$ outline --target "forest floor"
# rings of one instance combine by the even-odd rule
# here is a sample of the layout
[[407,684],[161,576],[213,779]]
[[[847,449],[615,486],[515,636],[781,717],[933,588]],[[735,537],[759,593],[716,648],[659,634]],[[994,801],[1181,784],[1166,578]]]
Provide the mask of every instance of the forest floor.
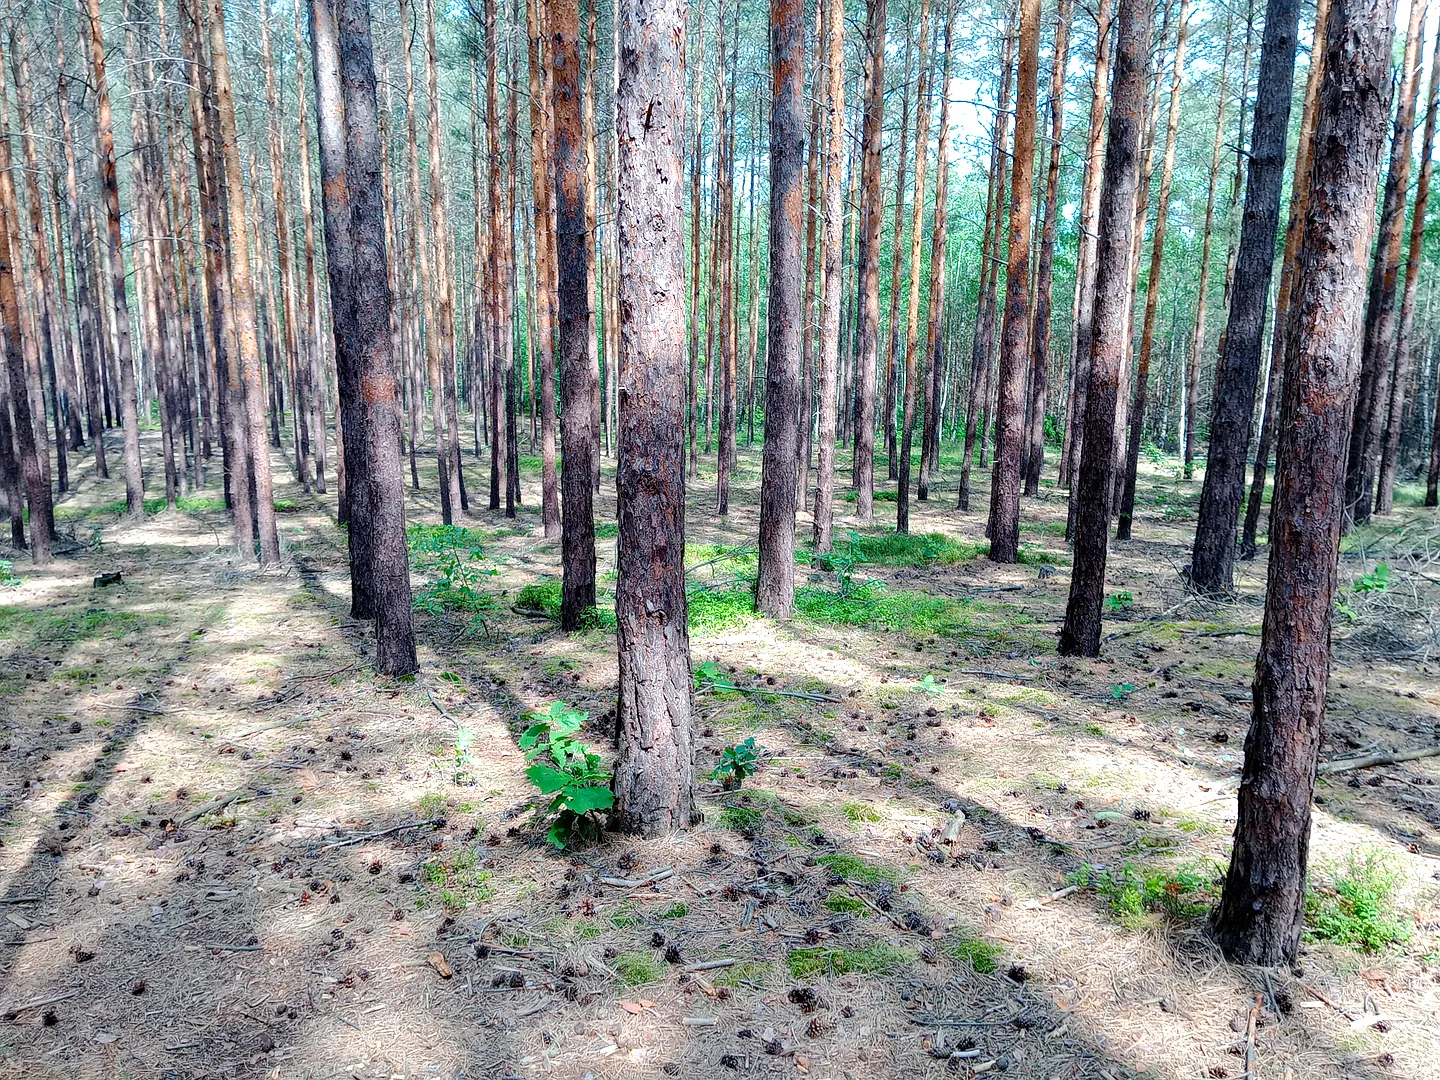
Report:
[[[122,524],[120,480],[97,481],[85,456],[59,509],[62,558],[38,571],[17,555],[0,610],[0,1077],[256,1078],[803,1077],[858,1080],[996,1074],[1029,1078],[1440,1078],[1440,758],[1321,777],[1312,847],[1312,926],[1297,969],[1270,972],[1225,964],[1205,937],[1205,919],[1227,857],[1262,605],[1264,559],[1240,565],[1240,597],[1226,605],[1187,598],[1182,581],[1200,488],[1165,459],[1145,463],[1133,542],[1112,544],[1103,660],[1060,660],[1053,648],[1068,589],[1064,496],[1050,482],[1022,507],[1023,564],[997,567],[983,557],[989,469],[978,470],[973,513],[954,509],[957,461],[945,459],[934,498],[914,508],[915,541],[890,540],[894,482],[883,483],[872,527],[839,502],[836,564],[812,567],[802,514],[799,616],[783,626],[747,614],[757,522],[758,451],[742,450],[728,520],[715,517],[713,465],[690,484],[691,640],[707,689],[697,695],[704,825],[661,843],[618,840],[562,855],[546,844],[517,738],[531,713],[560,700],[589,714],[585,737],[608,751],[615,706],[613,461],[598,501],[602,610],[597,629],[572,636],[522,610],[551,601],[560,558],[538,526],[538,461],[523,461],[525,506],[516,522],[479,508],[460,533],[435,528],[433,465],[410,505],[422,673],[411,681],[376,677],[367,627],[349,618],[346,546],[329,498],[279,484],[283,568],[264,573],[233,558],[214,486],[180,510]],[[1404,491],[1394,517],[1346,542],[1324,758],[1433,745],[1440,713],[1440,525]],[[707,778],[723,748],[751,735],[763,749],[761,768],[734,793]],[[484,507],[481,467],[466,455],[473,507]],[[956,843],[941,839],[959,809],[966,817]]]

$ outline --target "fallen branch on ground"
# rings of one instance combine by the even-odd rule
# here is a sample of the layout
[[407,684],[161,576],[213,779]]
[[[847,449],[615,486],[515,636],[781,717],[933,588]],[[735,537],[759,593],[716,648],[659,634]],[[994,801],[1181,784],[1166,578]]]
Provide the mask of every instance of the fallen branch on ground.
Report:
[[656,871],[642,878],[632,879],[600,876],[598,879],[601,884],[619,888],[637,888],[652,885],[674,876],[675,872],[674,867],[668,867]]
[[326,845],[318,850],[317,854],[322,854],[335,849],[353,845],[392,835],[399,832],[414,828],[422,828],[428,826],[437,826],[443,822],[444,818],[434,818],[423,821],[406,823],[387,829],[360,835]]
[[1440,756],[1440,746],[1390,753],[1381,753],[1346,759],[1338,759],[1320,763],[1317,768],[1318,775],[1327,775],[1381,765],[1394,764]]

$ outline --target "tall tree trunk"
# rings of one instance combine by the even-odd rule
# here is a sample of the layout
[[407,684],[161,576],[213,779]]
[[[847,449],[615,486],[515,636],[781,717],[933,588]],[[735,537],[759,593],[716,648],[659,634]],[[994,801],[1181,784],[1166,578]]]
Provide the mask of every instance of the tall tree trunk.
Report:
[[[1098,246],[1099,204],[1104,170],[1105,106],[1111,56],[1114,45],[1111,35],[1111,0],[1100,0],[1097,18],[1095,61],[1086,161],[1079,216],[1079,232],[1072,342],[1071,390],[1058,481],[1060,487],[1072,487],[1078,473],[1086,421],[1095,294],[1096,258]],[[1067,537],[1072,533],[1067,524]]]
[[1391,156],[1370,277],[1359,390],[1351,433],[1346,482],[1346,499],[1350,523],[1363,525],[1370,520],[1374,498],[1376,463],[1384,420],[1388,407],[1396,346],[1396,301],[1412,156],[1415,111],[1419,88],[1425,3],[1411,5],[1391,147]]
[[[551,300],[550,248],[556,239],[550,227],[549,144],[546,136],[545,79],[541,56],[544,31],[541,0],[526,0],[529,71],[532,189],[534,195],[536,292],[532,299],[536,309],[538,345],[536,354],[540,369],[540,418],[542,465],[542,520],[544,535],[552,539],[561,535],[559,491],[556,464],[556,418],[553,307]],[[492,496],[498,491],[492,476]]]
[[684,577],[684,312],[683,161],[684,14],[680,0],[621,0],[617,6],[619,85],[615,108],[618,148],[617,194],[621,393],[618,456],[619,520],[617,607],[619,666],[614,824],[624,832],[655,836],[688,824],[694,805],[692,686]]
[[802,309],[803,337],[801,351],[801,376],[799,422],[800,428],[797,455],[798,483],[797,500],[800,505],[808,505],[808,486],[812,448],[814,401],[814,373],[818,326],[816,316],[819,254],[817,248],[817,235],[820,219],[819,204],[821,200],[821,139],[823,52],[821,46],[828,3],[816,2],[812,36],[813,54],[805,203],[806,209],[805,256]]
[[1330,0],[1318,0],[1294,174],[1285,244],[1273,317],[1269,373],[1253,475],[1244,516],[1239,556],[1243,560],[1253,559],[1257,551],[1258,524],[1265,491],[1270,450],[1274,440],[1291,300],[1294,287],[1299,238],[1307,207],[1318,92],[1323,69],[1326,29]]
[[1385,0],[1332,0],[1314,148],[1312,191],[1300,248],[1300,271],[1288,335],[1265,614],[1253,688],[1253,714],[1246,742],[1234,848],[1213,927],[1221,949],[1231,961],[1268,967],[1295,960],[1303,922],[1314,779],[1325,711],[1338,546],[1344,515],[1343,490],[1347,442],[1363,332],[1364,266],[1355,253],[1368,247],[1376,177],[1389,102],[1393,7]]
[[861,287],[858,309],[859,345],[857,380],[857,411],[852,466],[852,483],[857,489],[856,519],[863,524],[873,520],[876,374],[879,332],[879,268],[884,198],[881,175],[884,110],[884,59],[886,40],[886,0],[866,0],[866,23],[862,48],[865,59],[865,87],[860,186],[861,210],[860,254],[858,271]]
[[937,140],[936,185],[930,265],[930,288],[926,352],[924,368],[918,372],[917,394],[922,394],[924,415],[917,497],[922,500],[928,499],[930,478],[938,463],[940,396],[944,364],[944,353],[942,330],[945,311],[947,272],[950,115],[949,81],[955,5],[953,0],[947,0],[944,28],[945,47],[940,62],[938,84],[941,88],[941,106]]
[[[901,89],[902,99],[899,148],[895,185],[895,206],[893,223],[891,293],[888,324],[889,336],[886,364],[883,429],[887,462],[887,480],[898,480],[898,446],[896,409],[899,375],[901,336],[900,309],[906,200],[904,196],[909,136],[911,56],[913,41],[913,27],[907,18],[905,63]],[[805,320],[807,346],[809,339],[809,317]],[[809,302],[808,277],[806,301]]]
[[[1232,27],[1227,17],[1216,113],[1216,129],[1213,143],[1202,238],[1202,247],[1197,284],[1197,304],[1185,379],[1185,395],[1183,445],[1183,478],[1191,480],[1199,427],[1198,416],[1200,375],[1206,332],[1207,289],[1212,250],[1214,214],[1225,129],[1224,125]],[[1244,88],[1242,84],[1241,93],[1243,102]]]
[[[272,489],[270,462],[266,446],[264,391],[261,378],[255,298],[251,276],[250,247],[247,212],[225,34],[224,0],[206,0],[209,6],[209,30],[211,59],[219,125],[219,147],[226,180],[233,310],[251,454],[249,479],[254,495],[254,522],[259,542],[259,556],[262,567],[279,563],[279,548]],[[241,534],[237,523],[235,546],[248,554],[253,540],[249,533]],[[112,234],[116,232],[118,223],[112,221]]]
[[1066,615],[1058,644],[1061,655],[1097,657],[1099,649],[1114,465],[1114,419],[1120,367],[1125,357],[1134,223],[1141,136],[1145,121],[1151,27],[1149,6],[1142,0],[1119,0],[1113,86],[1096,247],[1095,303],[1081,456],[1070,500],[1081,509],[1074,521],[1074,561]]
[[1414,202],[1391,386],[1381,451],[1374,510],[1376,515],[1388,515],[1393,509],[1394,489],[1400,450],[1402,424],[1406,402],[1415,373],[1413,358],[1415,305],[1424,238],[1427,207],[1433,171],[1432,157],[1440,93],[1440,51],[1435,51],[1428,94],[1426,118],[1421,153],[1422,164]]
[[1064,96],[1072,0],[1058,0],[1049,97],[1051,128],[1043,222],[1035,286],[1024,481],[1024,495],[1037,495],[1043,465],[1045,437],[1046,391],[1049,361],[1050,323],[1059,192],[1061,142],[1063,134]]
[[307,405],[307,420],[310,430],[310,443],[314,457],[314,474],[315,490],[322,494],[326,493],[325,363],[324,358],[319,289],[315,252],[315,236],[308,128],[307,96],[303,57],[305,53],[301,33],[301,4],[296,2],[294,14],[294,29],[297,100],[297,151],[299,159],[300,208],[304,229],[305,327],[302,333],[302,363],[306,365]]
[[1143,436],[1149,377],[1159,305],[1169,207],[1179,129],[1180,99],[1183,76],[1190,4],[1190,0],[1181,0],[1166,130],[1165,152],[1152,235],[1151,255],[1138,362],[1134,376],[1133,399],[1128,417],[1129,429],[1116,539],[1130,540],[1134,509],[1140,445]]
[[[919,25],[920,41],[919,72],[916,103],[915,162],[911,215],[908,293],[903,396],[900,434],[896,533],[908,535],[912,444],[918,401],[918,384],[920,364],[918,335],[921,280],[921,263],[920,258],[928,147],[932,44],[930,22],[930,0],[921,0]],[[827,216],[825,242],[829,253],[831,221]],[[837,52],[840,46],[836,42],[831,48]]]
[[[827,4],[826,28],[827,126],[825,131],[823,209],[823,284],[821,338],[817,376],[819,404],[817,479],[813,516],[813,549],[819,555],[831,551],[835,476],[836,406],[843,276],[841,261],[843,199],[844,59],[843,39],[844,21],[844,0],[819,0]],[[928,0],[922,0],[922,10],[928,8]],[[917,300],[912,299],[912,311]]]
[[1217,367],[1207,463],[1192,557],[1190,585],[1200,593],[1232,593],[1237,520],[1243,495],[1244,475],[1261,356],[1264,321],[1274,257],[1298,31],[1299,0],[1267,0],[1242,226],[1224,342]]
[[977,437],[983,444],[989,395],[993,318],[997,292],[999,240],[1005,195],[1004,170],[1007,159],[1005,143],[1008,126],[1011,80],[1014,73],[1014,52],[1016,40],[1012,24],[1007,21],[1004,36],[999,93],[993,126],[985,224],[982,230],[980,257],[980,279],[977,291],[977,311],[972,349],[971,374],[963,437],[962,468],[957,501],[958,509],[968,511],[970,507],[970,480]]
[[328,0],[310,0],[311,30],[319,136],[325,233],[338,378],[351,507],[350,539],[353,614],[376,621],[376,670],[387,675],[404,675],[417,670],[404,517],[404,482],[399,440],[399,407],[390,326],[391,297],[387,267],[374,66],[368,0],[341,0],[337,17]]
[[592,338],[586,248],[586,168],[579,71],[579,0],[551,0],[549,34],[553,92],[555,188],[557,217],[557,258],[559,270],[559,338],[562,402],[562,556],[563,580],[560,624],[564,630],[579,630],[595,606],[595,545],[593,505],[593,473],[597,448],[594,399],[595,392],[588,352]]
[[726,17],[722,14],[719,30],[721,65],[716,79],[720,122],[717,134],[717,201],[715,257],[719,274],[719,323],[718,327],[719,365],[719,409],[717,443],[717,491],[716,514],[728,515],[730,482],[736,455],[736,326],[735,322],[733,209],[735,122],[735,64],[725,64],[725,42]]
[[697,431],[700,407],[698,376],[701,320],[701,249],[702,219],[701,179],[703,160],[704,121],[701,108],[706,34],[704,24],[704,2],[694,7],[697,51],[690,113],[694,131],[690,184],[691,198],[691,262],[689,328],[689,369],[687,389],[688,475],[693,478],[698,470]]
[[756,611],[784,620],[793,613],[798,472],[795,465],[799,440],[801,336],[807,332],[802,317],[802,171],[804,164],[805,29],[803,0],[772,0],[770,26],[771,66],[770,169],[768,349],[764,422]]
[[1005,310],[1002,331],[997,414],[999,418],[988,529],[991,542],[989,558],[996,563],[1017,563],[1019,555],[1019,509],[1024,431],[1026,375],[1029,369],[1030,326],[1029,289],[1039,41],[1040,0],[1021,0],[1016,110]]
[[105,47],[100,16],[100,0],[87,0],[91,54],[91,75],[95,100],[100,187],[106,215],[117,366],[119,370],[119,410],[124,430],[124,471],[128,517],[140,517],[143,513],[143,486],[139,437],[135,369],[127,307],[120,212],[111,108],[106,77]]

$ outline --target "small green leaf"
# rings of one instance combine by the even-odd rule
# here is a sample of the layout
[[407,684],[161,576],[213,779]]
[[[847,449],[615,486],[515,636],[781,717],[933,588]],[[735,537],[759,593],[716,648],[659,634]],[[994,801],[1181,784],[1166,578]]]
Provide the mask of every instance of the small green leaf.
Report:
[[538,786],[543,794],[549,794],[559,791],[564,788],[569,781],[569,777],[564,773],[558,770],[542,764],[535,764],[526,770],[527,777]]
[[568,786],[565,790],[568,808],[577,815],[612,808],[614,801],[613,793],[609,788],[597,786]]

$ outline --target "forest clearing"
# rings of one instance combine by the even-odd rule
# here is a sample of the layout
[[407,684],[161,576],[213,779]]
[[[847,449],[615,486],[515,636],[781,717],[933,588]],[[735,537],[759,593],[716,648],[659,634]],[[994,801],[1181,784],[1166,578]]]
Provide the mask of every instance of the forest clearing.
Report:
[[810,0],[418,0],[0,0],[0,514],[11,524],[0,595],[0,1078],[320,1078],[1019,1077],[1041,1080],[1440,1080],[1440,355],[1429,191],[1440,102],[1440,30],[1426,0]]

